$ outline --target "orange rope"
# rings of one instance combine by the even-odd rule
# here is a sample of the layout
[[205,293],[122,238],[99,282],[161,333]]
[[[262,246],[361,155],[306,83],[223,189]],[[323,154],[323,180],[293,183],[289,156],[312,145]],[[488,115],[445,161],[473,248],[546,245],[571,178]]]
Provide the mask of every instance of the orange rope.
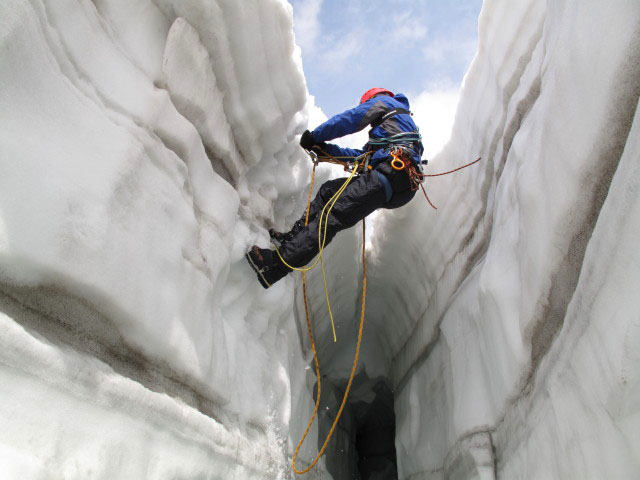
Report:
[[423,177],[434,177],[441,176],[453,173],[460,170],[472,165],[480,161],[482,157],[480,157],[474,161],[462,166],[450,171],[445,172],[436,174],[423,174]]
[[[365,238],[366,230],[365,221],[363,218],[362,244],[363,286],[361,315],[357,342],[355,355],[349,380],[338,412],[327,437],[316,457],[306,469],[300,471],[296,466],[296,462],[299,451],[306,438],[315,419],[320,404],[321,390],[321,378],[315,343],[311,326],[307,293],[306,272],[302,273],[304,304],[308,331],[313,354],[318,386],[314,410],[304,433],[295,450],[292,461],[292,469],[297,474],[303,474],[309,472],[319,460],[324,453],[338,423],[346,404],[352,383],[354,378],[360,351],[365,315],[366,295],[366,272],[365,249]],[[308,222],[311,197],[313,186],[315,170],[317,164],[314,160],[314,165],[308,199],[307,211],[305,221],[306,225]]]
[[423,185],[421,183],[420,186],[423,192],[425,197],[429,204],[432,208],[437,210],[437,207],[433,204],[429,198]]
[[[456,172],[472,165],[480,161],[482,157],[480,157],[474,161],[457,168],[449,171],[436,174],[418,174],[416,175],[422,179],[419,183],[422,190],[426,199],[431,207],[437,210],[437,207],[432,203],[427,194],[423,184],[424,179],[428,177],[436,177],[450,174]],[[409,173],[409,174],[411,178],[411,173]]]

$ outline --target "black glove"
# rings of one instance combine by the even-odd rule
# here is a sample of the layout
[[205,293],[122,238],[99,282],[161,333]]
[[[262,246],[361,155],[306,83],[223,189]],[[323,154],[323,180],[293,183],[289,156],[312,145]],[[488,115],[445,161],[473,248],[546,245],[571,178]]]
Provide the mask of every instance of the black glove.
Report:
[[309,130],[306,130],[302,135],[300,139],[300,143],[301,147],[307,150],[311,150],[313,147],[317,145],[317,143],[313,136]]

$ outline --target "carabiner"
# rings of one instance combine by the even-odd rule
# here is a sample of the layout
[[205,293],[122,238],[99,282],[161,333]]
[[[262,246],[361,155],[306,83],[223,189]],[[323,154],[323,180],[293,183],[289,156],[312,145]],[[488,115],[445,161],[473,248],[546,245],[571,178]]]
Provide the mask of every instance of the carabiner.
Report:
[[316,166],[319,164],[319,158],[317,152],[310,150],[305,149],[305,151],[309,156],[313,164]]

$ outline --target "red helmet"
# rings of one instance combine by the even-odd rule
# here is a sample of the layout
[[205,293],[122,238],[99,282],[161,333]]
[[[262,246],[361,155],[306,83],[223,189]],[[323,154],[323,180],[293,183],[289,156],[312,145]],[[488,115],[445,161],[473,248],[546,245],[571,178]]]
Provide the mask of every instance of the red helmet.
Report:
[[386,94],[392,97],[395,95],[390,91],[386,89],[377,87],[368,90],[363,94],[361,98],[360,103],[361,104],[367,101],[372,98],[376,95],[381,94]]

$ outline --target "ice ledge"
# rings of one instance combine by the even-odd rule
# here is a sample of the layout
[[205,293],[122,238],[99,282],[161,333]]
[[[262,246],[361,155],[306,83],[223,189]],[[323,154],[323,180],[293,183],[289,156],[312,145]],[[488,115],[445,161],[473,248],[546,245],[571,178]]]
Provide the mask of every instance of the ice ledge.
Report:
[[[0,444],[11,445],[11,449],[3,449],[1,454],[13,470],[30,473],[27,478],[80,477],[82,472],[103,478],[148,478],[152,471],[155,478],[204,476],[222,480],[231,478],[272,479],[279,478],[286,467],[282,462],[282,448],[274,434],[244,433],[236,429],[227,429],[211,418],[165,394],[153,392],[125,376],[121,376],[95,357],[52,344],[31,334],[7,315],[0,313],[2,361],[0,376],[5,394],[12,397],[12,415],[3,417],[3,428],[0,434]],[[41,403],[41,398],[47,398],[46,404]]]

